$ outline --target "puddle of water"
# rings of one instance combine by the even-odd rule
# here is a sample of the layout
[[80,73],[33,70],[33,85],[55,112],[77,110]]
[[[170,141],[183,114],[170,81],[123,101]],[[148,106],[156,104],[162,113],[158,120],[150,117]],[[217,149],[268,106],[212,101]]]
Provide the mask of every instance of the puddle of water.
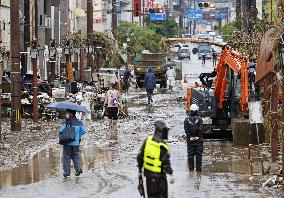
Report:
[[[45,149],[35,155],[24,164],[20,164],[19,166],[9,170],[0,171],[0,189],[3,189],[7,187],[35,183],[50,177],[55,177],[61,175],[63,171],[62,166],[62,149],[56,148],[50,148],[47,150]],[[81,148],[81,164],[83,171],[89,170],[93,170],[101,164],[102,162],[111,161],[115,155],[115,151],[110,149],[100,149],[94,146],[90,146],[87,148]]]
[[[239,174],[250,174],[250,168],[248,156],[248,149],[240,147],[233,147],[231,142],[207,142],[203,145],[205,146],[204,155],[205,156],[211,156],[208,160],[210,163],[204,166],[204,169],[209,172],[229,173],[228,172]],[[261,164],[259,163],[254,163],[253,166],[253,170],[255,174],[260,174],[261,172]]]

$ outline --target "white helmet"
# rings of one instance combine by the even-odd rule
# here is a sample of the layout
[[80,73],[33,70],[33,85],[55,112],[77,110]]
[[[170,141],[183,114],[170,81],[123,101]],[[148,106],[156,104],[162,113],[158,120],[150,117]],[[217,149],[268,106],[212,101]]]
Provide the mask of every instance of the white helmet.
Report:
[[199,109],[198,105],[194,104],[193,103],[190,107],[190,111],[198,111]]

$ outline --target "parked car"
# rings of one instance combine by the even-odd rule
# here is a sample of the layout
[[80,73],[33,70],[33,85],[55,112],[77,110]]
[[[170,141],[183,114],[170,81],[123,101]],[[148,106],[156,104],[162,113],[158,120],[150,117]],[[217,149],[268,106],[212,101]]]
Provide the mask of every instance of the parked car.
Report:
[[210,40],[209,36],[204,34],[200,34],[198,37],[198,39],[206,40]]
[[192,35],[190,34],[185,34],[184,33],[183,38],[192,38]]
[[189,49],[190,48],[181,48],[179,51],[178,55],[178,59],[181,60],[186,59],[184,58],[188,58],[190,61],[190,57],[191,53]]
[[181,48],[181,44],[174,44],[173,46],[172,44],[170,51],[174,53],[178,53],[179,49]]

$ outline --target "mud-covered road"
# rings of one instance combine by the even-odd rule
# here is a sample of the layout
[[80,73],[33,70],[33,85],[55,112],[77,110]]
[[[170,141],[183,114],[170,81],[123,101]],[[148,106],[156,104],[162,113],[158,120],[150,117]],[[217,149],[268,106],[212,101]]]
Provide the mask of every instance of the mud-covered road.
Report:
[[[13,169],[0,171],[0,198],[39,198],[43,197],[50,198],[54,197],[79,198],[99,197],[106,198],[110,197],[115,198],[127,197],[131,198],[140,197],[137,190],[138,180],[138,172],[136,160],[136,156],[144,138],[148,135],[153,133],[153,121],[160,119],[168,123],[171,128],[169,139],[169,146],[171,150],[171,160],[174,172],[175,184],[169,184],[169,197],[176,198],[199,197],[282,197],[283,191],[261,187],[261,177],[250,177],[249,172],[249,165],[247,159],[247,148],[234,148],[230,141],[209,141],[204,143],[204,158],[202,174],[189,173],[187,169],[187,163],[186,144],[181,136],[184,135],[183,124],[185,116],[185,103],[176,99],[185,96],[185,91],[177,89],[173,92],[163,94],[159,92],[153,96],[154,104],[150,106],[146,105],[145,92],[134,92],[130,93],[131,103],[129,109],[131,115],[129,119],[120,120],[118,134],[107,132],[107,120],[102,120],[86,123],[89,134],[82,140],[81,153],[83,173],[80,177],[73,176],[69,179],[63,179],[61,161],[62,151],[61,147],[55,144],[33,156],[26,162]],[[194,83],[200,72],[212,70],[211,65],[200,67],[200,61],[194,56],[191,61],[184,63],[184,73],[191,73],[192,78],[188,81]]]

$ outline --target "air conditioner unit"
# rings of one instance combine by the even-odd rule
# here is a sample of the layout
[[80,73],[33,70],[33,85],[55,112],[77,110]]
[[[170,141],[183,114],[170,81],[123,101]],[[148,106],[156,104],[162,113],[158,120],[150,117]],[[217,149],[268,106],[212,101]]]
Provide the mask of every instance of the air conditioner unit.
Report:
[[45,20],[45,27],[51,27],[51,18],[50,17],[46,17]]

